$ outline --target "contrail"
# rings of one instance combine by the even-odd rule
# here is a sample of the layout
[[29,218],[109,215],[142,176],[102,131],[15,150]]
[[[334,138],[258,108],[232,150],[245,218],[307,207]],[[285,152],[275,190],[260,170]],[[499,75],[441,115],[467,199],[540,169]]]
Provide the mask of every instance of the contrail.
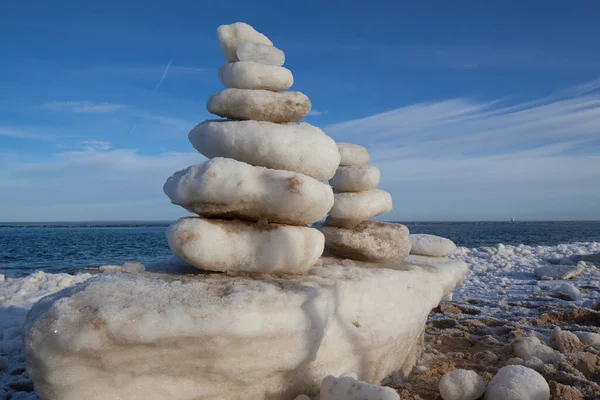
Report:
[[152,93],[153,94],[157,91],[165,79],[170,68],[172,61],[172,57],[171,57],[166,67],[160,80],[156,86]]

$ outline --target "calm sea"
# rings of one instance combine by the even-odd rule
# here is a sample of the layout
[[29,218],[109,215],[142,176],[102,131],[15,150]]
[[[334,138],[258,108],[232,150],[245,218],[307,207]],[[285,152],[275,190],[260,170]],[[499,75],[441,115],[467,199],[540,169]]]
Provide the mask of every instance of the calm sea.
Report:
[[[126,261],[137,261],[148,264],[160,261],[170,255],[165,236],[165,231],[170,222],[80,222],[76,223],[0,223],[0,272],[10,276],[21,276],[40,269],[50,272],[73,272],[86,267],[96,267],[108,264],[121,264]],[[600,242],[600,222],[411,222],[406,224],[412,233],[429,233],[451,238],[460,246],[472,247],[491,246],[498,244],[555,245],[560,243],[583,242]]]

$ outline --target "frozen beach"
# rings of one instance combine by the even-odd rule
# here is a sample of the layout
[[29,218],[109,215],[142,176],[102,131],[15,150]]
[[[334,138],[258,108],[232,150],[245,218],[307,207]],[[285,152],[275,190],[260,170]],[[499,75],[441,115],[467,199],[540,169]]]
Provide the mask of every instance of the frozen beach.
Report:
[[[548,246],[502,245],[478,247],[459,247],[451,258],[466,262],[470,269],[463,286],[455,289],[452,301],[443,302],[430,316],[426,333],[426,348],[412,374],[407,378],[392,376],[385,383],[398,391],[402,399],[437,399],[439,395],[437,384],[442,374],[455,368],[473,369],[488,380],[504,365],[521,363],[538,371],[546,378],[555,394],[575,388],[585,399],[597,399],[600,395],[598,359],[600,352],[600,306],[597,302],[600,294],[600,263],[597,258],[582,262],[586,255],[600,253],[600,242],[577,242]],[[2,332],[0,346],[0,398],[23,399],[37,399],[26,371],[21,336],[26,313],[38,299],[92,278],[99,272],[70,274],[38,271],[25,277],[13,278],[8,277],[0,282],[0,328]],[[553,349],[558,346],[552,338],[555,327],[576,333],[580,340],[571,348]],[[518,340],[532,336],[539,338],[540,347],[528,358],[522,354],[519,358],[515,352],[515,345]],[[539,269],[558,265],[571,279],[541,279]],[[547,347],[554,356],[543,360],[535,352]]]

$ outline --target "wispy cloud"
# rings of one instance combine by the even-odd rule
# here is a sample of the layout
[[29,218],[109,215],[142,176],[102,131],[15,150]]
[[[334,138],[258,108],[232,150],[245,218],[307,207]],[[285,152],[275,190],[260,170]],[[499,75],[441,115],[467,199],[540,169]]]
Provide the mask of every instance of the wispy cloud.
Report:
[[126,108],[128,105],[105,102],[81,101],[55,101],[47,103],[41,105],[41,109],[57,112],[89,113],[111,113]]
[[159,89],[166,77],[168,73],[172,63],[172,59],[171,57],[165,69],[164,70],[160,80],[159,81],[154,89],[152,93],[156,93],[158,89]]
[[86,140],[82,142],[82,148],[86,150],[108,150],[112,148],[113,147],[112,143],[106,141],[93,139],[89,139],[91,140]]
[[50,139],[50,137],[46,135],[43,135],[26,131],[21,129],[13,128],[0,127],[0,136],[21,139]]
[[308,116],[318,116],[327,115],[328,113],[328,111],[326,110],[316,110],[314,109],[309,112]]

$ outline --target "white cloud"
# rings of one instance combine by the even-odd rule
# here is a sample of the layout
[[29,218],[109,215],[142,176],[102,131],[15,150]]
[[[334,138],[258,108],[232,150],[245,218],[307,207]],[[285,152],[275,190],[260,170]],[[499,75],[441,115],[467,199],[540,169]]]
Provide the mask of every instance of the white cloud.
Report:
[[46,110],[58,112],[67,111],[65,112],[84,113],[111,113],[126,108],[128,105],[104,102],[80,101],[54,101],[48,103],[42,104],[41,108]]
[[82,145],[83,149],[90,150],[108,150],[113,147],[112,143],[106,141],[98,140],[90,139],[92,140],[86,140],[82,142]]
[[391,192],[397,206],[387,219],[501,219],[513,216],[521,218],[597,218],[600,214],[600,94],[594,92],[599,85],[589,83],[544,99],[512,105],[503,105],[502,101],[486,103],[463,98],[411,105],[368,117],[332,125],[323,129],[338,141],[349,141],[367,146],[371,154],[371,163],[382,170],[381,188]]
[[308,116],[318,116],[327,115],[328,113],[328,111],[326,110],[316,110],[314,109],[309,112]]

